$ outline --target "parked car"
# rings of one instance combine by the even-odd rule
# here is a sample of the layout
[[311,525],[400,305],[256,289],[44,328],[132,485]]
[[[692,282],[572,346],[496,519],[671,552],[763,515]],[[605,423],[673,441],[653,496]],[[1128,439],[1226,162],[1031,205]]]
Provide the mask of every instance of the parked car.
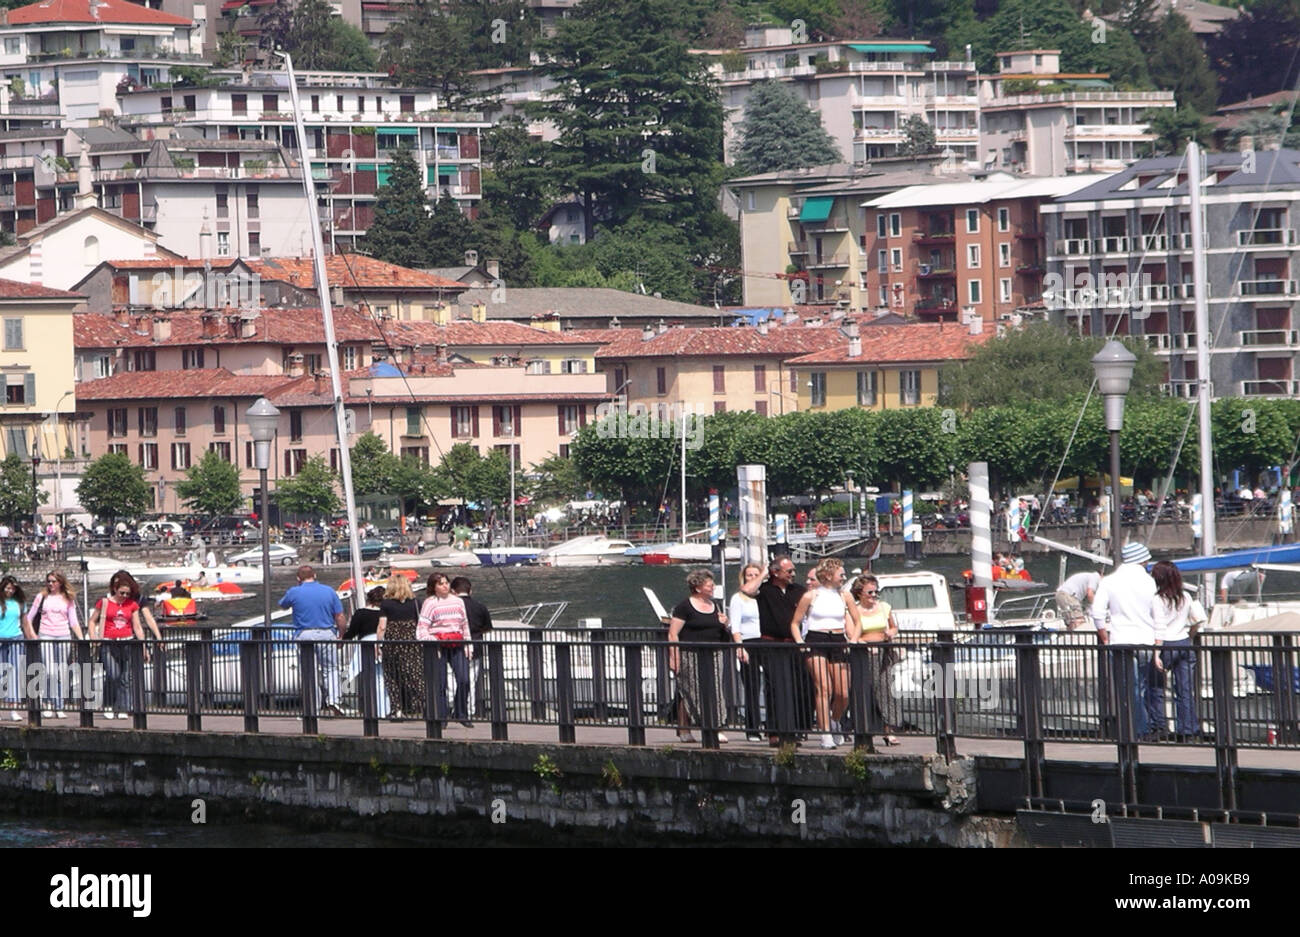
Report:
[[[269,552],[271,565],[291,566],[299,563],[299,555],[296,549],[288,544],[276,543],[270,545]],[[259,546],[226,558],[226,563],[237,566],[260,565],[262,561],[262,550]]]
[[[391,541],[374,538],[366,538],[360,541],[361,556],[363,560],[377,559],[381,554],[397,550],[399,545]],[[333,557],[339,561],[350,561],[350,542],[345,540],[332,545]]]
[[169,532],[172,539],[177,542],[184,542],[184,529],[181,524],[173,521],[145,521],[139,525],[136,531],[142,542],[149,544],[157,543],[168,538]]

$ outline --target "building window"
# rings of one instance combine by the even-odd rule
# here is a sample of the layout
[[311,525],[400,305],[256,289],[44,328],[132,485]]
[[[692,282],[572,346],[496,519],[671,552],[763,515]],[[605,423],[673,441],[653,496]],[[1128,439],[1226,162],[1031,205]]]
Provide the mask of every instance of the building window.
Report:
[[156,443],[140,443],[138,447],[139,463],[141,467],[147,470],[156,470],[158,467],[158,447]]
[[725,393],[725,365],[712,365],[713,389],[714,393]]
[[465,406],[452,407],[451,417],[453,438],[469,438],[477,436],[477,408]]
[[278,95],[274,94],[262,94],[262,108],[264,112],[278,112],[279,108],[278,103]]
[[231,98],[232,114],[241,115],[247,114],[247,94],[232,94]]
[[764,394],[767,390],[766,365],[753,365],[754,375],[754,390]]
[[889,217],[890,227],[890,237],[901,237],[901,214],[897,213],[891,213]]
[[29,406],[35,404],[35,375],[31,373],[8,373],[6,377],[6,403],[10,405],[20,405]]
[[[755,192],[749,189],[746,193],[746,200],[745,202],[746,210],[751,211],[756,210],[756,199]],[[570,222],[574,220],[573,215],[575,213],[570,212],[569,218]]]
[[578,432],[581,427],[578,405],[559,405],[557,409],[558,415],[558,428],[560,435],[572,436]]
[[108,423],[108,436],[116,438],[125,437],[127,434],[127,408],[114,408],[107,411]]
[[291,410],[289,413],[289,419],[290,437],[291,441],[300,441],[303,437],[303,419],[301,410]]
[[218,435],[226,433],[226,412],[224,406],[214,406],[213,411],[213,432]]
[[318,353],[312,353],[303,355],[303,361],[306,375],[313,375],[321,371],[322,365],[322,356]]
[[151,349],[136,349],[133,354],[132,364],[135,371],[152,371],[156,370],[156,357],[155,350]]
[[878,252],[878,273],[883,274],[888,274],[888,252],[884,249],[880,249]]
[[138,427],[139,435],[147,437],[152,437],[157,435],[158,415],[157,407],[140,407],[138,410]]
[[259,199],[257,191],[249,191],[246,196],[246,203],[247,217],[251,219],[259,218]]
[[666,373],[666,369],[662,367],[656,368],[656,390],[657,394],[662,395],[666,394],[667,390]]
[[213,442],[209,444],[209,451],[217,454],[219,458],[228,463],[231,462],[231,444],[228,442]]
[[905,370],[900,372],[900,400],[903,405],[918,405],[920,401],[920,370]]
[[981,302],[981,281],[977,280],[968,280],[968,300],[970,304],[977,304]]
[[713,405],[713,412],[716,414],[726,412],[726,401],[715,401]]
[[563,459],[568,459],[570,455],[570,448],[569,444],[562,444],[564,443],[558,445],[558,451],[559,457]]
[[306,449],[299,448],[297,449],[286,449],[284,453],[284,473],[286,477],[294,477],[300,472],[307,459],[307,453]]
[[186,435],[186,409],[183,407],[176,407],[174,410],[174,431],[176,435]]
[[249,247],[248,252],[250,257],[259,257],[261,253],[260,233],[251,231],[248,235],[248,243]]
[[587,373],[587,360],[572,358],[566,359],[561,363],[561,373],[568,374],[583,374]]
[[4,350],[24,350],[24,330],[23,325],[24,321],[22,317],[5,317],[4,322]]
[[336,96],[336,110],[340,112],[344,111],[344,96],[340,94]]
[[967,233],[978,233],[979,229],[979,209],[966,209],[966,227]]
[[123,443],[124,444],[108,444],[108,454],[117,454],[128,455],[128,445]]
[[521,453],[519,444],[502,444],[493,446],[494,450],[501,452],[509,459],[513,450],[513,455],[514,465],[517,467],[521,465]]
[[892,248],[890,254],[891,264],[895,272],[901,272],[902,264],[902,250],[899,248]]
[[215,196],[216,218],[220,219],[229,217],[228,193],[224,188],[216,191]]
[[767,401],[763,400],[755,401],[754,408],[757,415],[764,417],[768,416],[768,406]]
[[190,457],[190,444],[177,442],[172,444],[171,449],[171,465],[174,470],[185,470],[189,468],[191,464]]
[[245,467],[250,468],[256,468],[254,444],[250,441],[246,441],[245,446]]
[[980,265],[980,249],[979,245],[967,245],[967,264],[968,268],[978,268]]
[[812,372],[810,377],[811,407],[821,407],[826,405],[826,372]]
[[312,94],[310,102],[310,108],[312,113],[320,113],[320,96],[317,94]]
[[423,435],[423,430],[422,426],[423,418],[423,411],[421,407],[406,407],[406,436],[419,436]]
[[857,373],[857,398],[859,406],[875,406],[877,388],[876,383],[877,375],[875,371],[862,371]]
[[999,249],[999,267],[1009,267],[1011,263],[1011,257],[1010,244],[1004,243],[998,245]]
[[877,229],[877,236],[884,239],[887,235],[887,219],[885,214],[881,213],[876,215]]
[[493,406],[493,437],[512,437],[518,435],[520,406]]
[[1005,208],[998,208],[998,231],[1003,232],[1009,231],[1009,209]]
[[182,369],[204,369],[204,349],[199,348],[197,349],[182,349]]
[[549,374],[551,362],[543,359],[531,359],[525,363],[525,374]]
[[218,256],[229,256],[230,252],[229,232],[217,232],[217,252]]
[[416,447],[400,447],[400,457],[402,460],[413,459],[426,465],[429,461],[429,447],[414,446]]
[[357,349],[353,346],[346,346],[342,349],[343,359],[342,367],[347,371],[354,370],[357,366]]
[[1008,278],[1003,278],[999,280],[999,298],[1001,302],[1010,302],[1012,298],[1012,280]]

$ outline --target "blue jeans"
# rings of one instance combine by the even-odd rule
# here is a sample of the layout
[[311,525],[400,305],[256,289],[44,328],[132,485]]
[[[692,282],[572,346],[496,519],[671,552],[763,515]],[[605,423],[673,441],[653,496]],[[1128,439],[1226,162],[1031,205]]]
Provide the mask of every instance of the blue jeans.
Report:
[[132,691],[131,656],[132,644],[126,640],[105,640],[101,645],[101,658],[104,675],[104,688],[103,709],[110,711],[116,710],[124,713],[133,710]]
[[[446,667],[450,663],[455,679],[455,688],[452,719],[460,720],[468,720],[469,670],[464,645],[458,644],[451,646],[444,642],[438,642],[438,666]],[[438,716],[441,720],[446,718],[446,697],[437,700]]]
[[44,671],[42,684],[45,688],[47,707],[54,710],[63,710],[65,703],[64,690],[72,691],[72,681],[69,670],[69,662],[72,654],[71,637],[63,638],[42,638],[41,643],[41,654]]
[[0,677],[7,681],[7,685],[1,687],[7,700],[14,703],[24,702],[26,695],[26,658],[24,640],[20,637],[0,642],[0,665],[7,665],[0,669]]
[[1115,682],[1114,690],[1117,702],[1122,706],[1124,701],[1120,698],[1121,686],[1120,681],[1123,676],[1122,656],[1126,651],[1130,657],[1128,680],[1132,688],[1132,695],[1128,701],[1132,711],[1135,737],[1140,739],[1159,726],[1152,725],[1149,720],[1148,709],[1148,695],[1151,675],[1153,668],[1154,648],[1145,646],[1111,646],[1115,648],[1111,673]]
[[1176,721],[1176,733],[1184,735],[1195,734],[1199,728],[1196,712],[1196,684],[1195,680],[1196,658],[1191,639],[1187,638],[1179,641],[1166,642],[1160,656],[1164,667],[1163,672],[1153,670],[1147,696],[1147,707],[1153,728],[1164,729],[1167,725],[1165,713],[1165,684],[1171,674],[1174,682]]
[[340,680],[337,632],[331,629],[303,629],[295,635],[296,640],[315,642],[317,683],[320,692],[319,707],[338,705],[340,700]]

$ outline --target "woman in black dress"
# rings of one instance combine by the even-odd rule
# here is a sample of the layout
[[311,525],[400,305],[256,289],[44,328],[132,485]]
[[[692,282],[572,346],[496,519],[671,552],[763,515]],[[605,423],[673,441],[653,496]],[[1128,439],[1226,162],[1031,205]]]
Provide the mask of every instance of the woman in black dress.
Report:
[[[366,606],[355,611],[350,619],[349,626],[343,637],[343,641],[376,641],[380,617],[380,604],[385,594],[385,586],[376,586],[366,593]],[[382,669],[382,660],[377,659],[375,668],[377,717],[384,718],[388,713],[388,701],[385,693]],[[360,650],[354,649],[356,663],[351,671],[354,678],[359,676],[361,667]],[[361,694],[361,683],[356,683],[356,693]]]
[[[672,610],[667,640],[672,643],[728,643],[727,616],[713,601],[714,581],[712,574],[706,570],[695,570],[687,576],[687,584],[691,594]],[[688,729],[688,718],[698,725],[702,725],[700,662],[703,655],[707,654],[713,657],[714,725],[723,725],[723,668],[727,659],[721,649],[680,649],[673,646],[669,653],[669,668],[677,675],[679,738],[684,741],[695,741]],[[726,736],[719,734],[719,742],[727,742]]]
[[424,687],[422,663],[419,649],[415,646],[418,609],[408,578],[401,575],[393,575],[387,581],[379,608],[377,635],[380,642],[390,642],[386,648],[382,645],[384,682],[390,705],[391,717],[396,719],[404,716],[423,715]]

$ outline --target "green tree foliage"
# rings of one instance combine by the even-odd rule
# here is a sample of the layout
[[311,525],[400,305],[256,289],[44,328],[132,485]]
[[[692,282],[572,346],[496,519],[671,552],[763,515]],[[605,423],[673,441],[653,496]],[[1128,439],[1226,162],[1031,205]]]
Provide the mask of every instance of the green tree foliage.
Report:
[[597,210],[617,229],[637,215],[679,226],[693,237],[700,214],[714,208],[723,171],[720,163],[723,113],[716,88],[701,57],[690,54],[686,43],[672,35],[674,6],[669,0],[586,0],[559,24],[555,36],[540,43],[543,62],[536,70],[555,84],[546,100],[529,109],[533,117],[552,121],[559,133],[551,154],[558,186],[582,196],[587,241],[594,236]]
[[315,455],[307,460],[297,475],[280,481],[275,491],[276,502],[282,512],[298,517],[324,520],[337,511],[341,503],[335,488],[336,476],[330,469],[323,456]]
[[490,68],[529,64],[530,52],[540,33],[540,21],[531,6],[522,0],[462,0],[452,6],[459,11],[459,18],[464,25],[471,59],[478,63],[476,68]]
[[[30,519],[35,515],[36,505],[33,500],[33,492],[31,464],[14,453],[10,453],[0,464],[0,517],[11,523],[15,523]],[[40,503],[45,503],[48,499],[48,493],[38,487],[36,493]]]
[[[485,512],[508,502],[510,485],[509,456],[501,450],[494,450],[487,456],[480,455],[475,447],[460,442],[445,453],[441,462],[433,471],[437,487],[448,496],[460,498],[469,503],[475,503]],[[516,465],[516,489],[518,494],[526,489],[520,473],[520,466]]]
[[1201,114],[1209,114],[1214,111],[1217,100],[1217,80],[1209,65],[1200,43],[1182,15],[1171,12],[1160,24],[1149,60],[1149,70],[1154,84],[1160,89],[1173,91],[1178,107],[1187,107]]
[[424,513],[433,509],[439,500],[447,494],[441,481],[436,475],[434,470],[425,460],[409,455],[394,461],[389,492],[402,499],[405,509],[414,510],[418,513]]
[[388,182],[379,188],[374,221],[368,230],[364,242],[365,248],[376,258],[402,266],[421,267],[430,265],[431,221],[418,166],[409,148],[403,147],[394,153],[389,165],[390,172]]
[[1213,402],[1210,410],[1216,470],[1221,473],[1242,467],[1252,477],[1262,470],[1274,465],[1287,465],[1293,457],[1296,438],[1289,425],[1286,412],[1280,402],[1267,399],[1244,399],[1222,398]]
[[1148,110],[1143,116],[1143,120],[1149,123],[1151,133],[1155,134],[1155,139],[1142,147],[1144,156],[1180,155],[1189,139],[1194,139],[1201,145],[1211,142],[1213,129],[1199,114],[1189,109],[1181,107],[1175,110],[1166,108]]
[[935,408],[910,408],[884,411],[875,414],[873,442],[876,451],[874,472],[868,476],[871,484],[884,488],[892,481],[907,486],[929,487],[947,478],[956,440],[956,435],[945,431],[943,412]]
[[467,248],[475,239],[473,226],[454,199],[445,192],[438,201],[429,219],[427,241],[423,246],[429,266],[448,266],[461,263]]
[[191,511],[209,517],[237,512],[244,506],[245,498],[240,487],[238,468],[209,449],[198,463],[192,465],[186,471],[186,478],[176,484],[177,495]]
[[409,5],[405,16],[385,33],[381,63],[397,81],[406,86],[432,88],[437,92],[440,105],[451,108],[463,106],[476,97],[476,83],[469,73],[485,66],[476,56],[471,42],[469,19],[461,2],[441,4],[426,0]]
[[532,474],[535,478],[531,491],[532,497],[540,502],[577,500],[587,487],[573,459],[552,455],[533,467]]
[[951,50],[960,50],[970,39],[966,38],[976,25],[975,14],[971,0],[887,0],[883,5],[888,17],[887,33],[891,35],[910,38],[914,37],[936,42],[939,55],[944,56]]
[[1288,129],[1286,115],[1268,112],[1251,114],[1244,118],[1229,134],[1229,141],[1235,145],[1244,137],[1248,136],[1252,138],[1256,151],[1280,145]]
[[252,55],[253,47],[246,38],[237,31],[231,30],[220,34],[218,40],[215,56],[215,64],[220,67],[240,66]]
[[113,521],[119,518],[135,517],[149,510],[152,503],[152,493],[141,466],[133,464],[124,453],[113,453],[99,457],[88,466],[77,488],[78,498],[83,506],[95,516]]
[[398,494],[393,487],[398,460],[390,451],[383,439],[373,432],[368,432],[360,436],[349,452],[354,492],[358,496],[377,494]]
[[936,135],[932,126],[921,115],[913,115],[908,117],[903,126],[903,141],[897,149],[900,156],[920,156],[933,152],[936,148]]
[[769,0],[769,8],[774,16],[785,25],[801,19],[806,26],[808,39],[815,40],[828,38],[836,21],[841,14],[840,4],[835,0]]
[[1294,87],[1300,74],[1300,0],[1257,0],[1242,16],[1225,24],[1223,29],[1208,42],[1208,56],[1219,82],[1219,101],[1224,104],[1238,103],[1252,96],[1259,96]]
[[549,146],[529,134],[527,124],[518,115],[510,115],[483,133],[482,156],[485,167],[482,180],[482,210],[501,217],[519,231],[529,231],[561,193],[556,188],[547,165]]
[[[968,361],[946,365],[940,373],[940,401],[942,405],[969,409],[1043,400],[1058,400],[1077,394],[1086,394],[1094,380],[1091,359],[1105,343],[1100,337],[1080,337],[1067,333],[1047,323],[1038,323],[987,341],[976,350]],[[1165,373],[1164,364],[1142,343],[1121,339],[1138,358],[1129,397],[1157,394]]]
[[1162,20],[1159,13],[1160,7],[1158,0],[1127,0],[1122,10],[1122,23],[1125,29],[1134,39],[1145,56],[1151,56],[1156,50],[1163,27]]
[[839,162],[844,158],[823,126],[819,114],[808,107],[793,90],[790,85],[775,81],[762,81],[754,85],[746,102],[745,119],[739,126],[740,144],[736,159],[737,169],[744,173],[761,173],[824,165]]
[[584,245],[535,248],[532,266],[534,284],[538,286],[561,287],[606,287],[649,294],[660,293],[663,298],[695,303],[699,298],[695,282],[696,271],[692,260],[691,247],[682,231],[664,223],[636,220],[617,230],[602,229],[598,238]]

